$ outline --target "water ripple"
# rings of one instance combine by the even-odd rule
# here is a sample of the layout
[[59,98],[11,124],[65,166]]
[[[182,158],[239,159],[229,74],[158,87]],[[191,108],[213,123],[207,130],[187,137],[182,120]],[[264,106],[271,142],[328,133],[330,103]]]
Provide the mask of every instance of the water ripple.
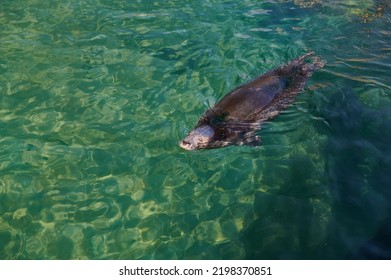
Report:
[[[337,3],[333,1],[229,1],[187,2],[175,1],[155,3],[87,0],[43,3],[35,1],[5,1],[0,12],[1,35],[0,84],[0,259],[156,259],[347,258],[360,257],[360,249],[380,245],[376,240],[370,240],[375,232],[382,234],[382,222],[388,218],[390,152],[389,148],[390,66],[390,9],[387,2],[353,1]],[[207,108],[211,107],[226,93],[256,76],[313,49],[328,62],[324,69],[313,74],[298,101],[272,122],[265,124],[260,133],[264,144],[260,147],[235,147],[190,153],[181,150],[177,144]]]

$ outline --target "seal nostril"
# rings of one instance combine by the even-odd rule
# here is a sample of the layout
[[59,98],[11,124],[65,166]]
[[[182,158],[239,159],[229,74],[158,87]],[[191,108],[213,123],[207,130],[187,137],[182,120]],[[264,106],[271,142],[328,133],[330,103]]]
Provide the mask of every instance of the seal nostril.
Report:
[[183,140],[179,143],[179,145],[180,147],[186,150],[193,150],[191,143],[192,142],[190,142]]

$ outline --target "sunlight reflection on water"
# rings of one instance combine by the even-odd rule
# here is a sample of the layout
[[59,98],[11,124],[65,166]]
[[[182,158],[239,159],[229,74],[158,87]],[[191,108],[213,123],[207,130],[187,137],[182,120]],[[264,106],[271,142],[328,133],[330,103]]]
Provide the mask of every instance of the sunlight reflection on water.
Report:
[[[305,1],[190,2],[186,5],[179,1],[150,4],[146,2],[126,3],[119,1],[72,1],[43,3],[31,0],[23,3],[6,1],[1,12],[0,104],[0,259],[192,259],[299,258],[368,258],[371,246],[386,246],[375,237],[381,236],[382,222],[390,217],[388,206],[391,196],[386,188],[389,181],[390,153],[388,142],[391,127],[387,111],[390,105],[390,8],[381,1],[383,15],[366,22],[361,19],[364,13],[376,13],[379,7],[369,1],[349,1],[342,5],[327,1],[310,5]],[[262,129],[263,147],[235,147],[190,153],[180,149],[177,143],[192,127],[203,112],[231,89],[310,50],[314,50],[328,62],[324,70],[315,73],[295,104]]]

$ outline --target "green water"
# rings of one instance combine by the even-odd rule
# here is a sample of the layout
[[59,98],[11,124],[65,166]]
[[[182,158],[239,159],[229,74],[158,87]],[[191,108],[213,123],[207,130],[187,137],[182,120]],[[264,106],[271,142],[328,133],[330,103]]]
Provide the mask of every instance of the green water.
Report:
[[[35,0],[17,1],[1,0],[0,8],[0,259],[318,259],[391,258],[391,79],[391,8],[388,1],[276,1],[119,1],[41,1]],[[188,152],[180,149],[177,144],[193,126],[204,111],[230,90],[258,75],[312,50],[327,61],[326,67],[314,74],[295,104],[262,129],[263,146],[254,148],[232,146],[222,149]]]

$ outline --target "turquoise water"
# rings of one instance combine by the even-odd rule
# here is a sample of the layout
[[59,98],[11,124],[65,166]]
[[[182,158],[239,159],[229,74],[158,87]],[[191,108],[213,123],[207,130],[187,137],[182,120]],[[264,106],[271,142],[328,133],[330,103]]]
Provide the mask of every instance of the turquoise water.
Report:
[[[0,259],[320,259],[391,258],[391,79],[391,8],[388,1],[253,1],[72,1],[2,0],[0,8]],[[221,149],[188,152],[180,149],[177,144],[193,126],[202,113],[226,93],[256,76],[309,51],[314,51],[328,62],[326,66],[314,74],[295,104],[262,129],[263,146],[254,148],[232,146]]]

